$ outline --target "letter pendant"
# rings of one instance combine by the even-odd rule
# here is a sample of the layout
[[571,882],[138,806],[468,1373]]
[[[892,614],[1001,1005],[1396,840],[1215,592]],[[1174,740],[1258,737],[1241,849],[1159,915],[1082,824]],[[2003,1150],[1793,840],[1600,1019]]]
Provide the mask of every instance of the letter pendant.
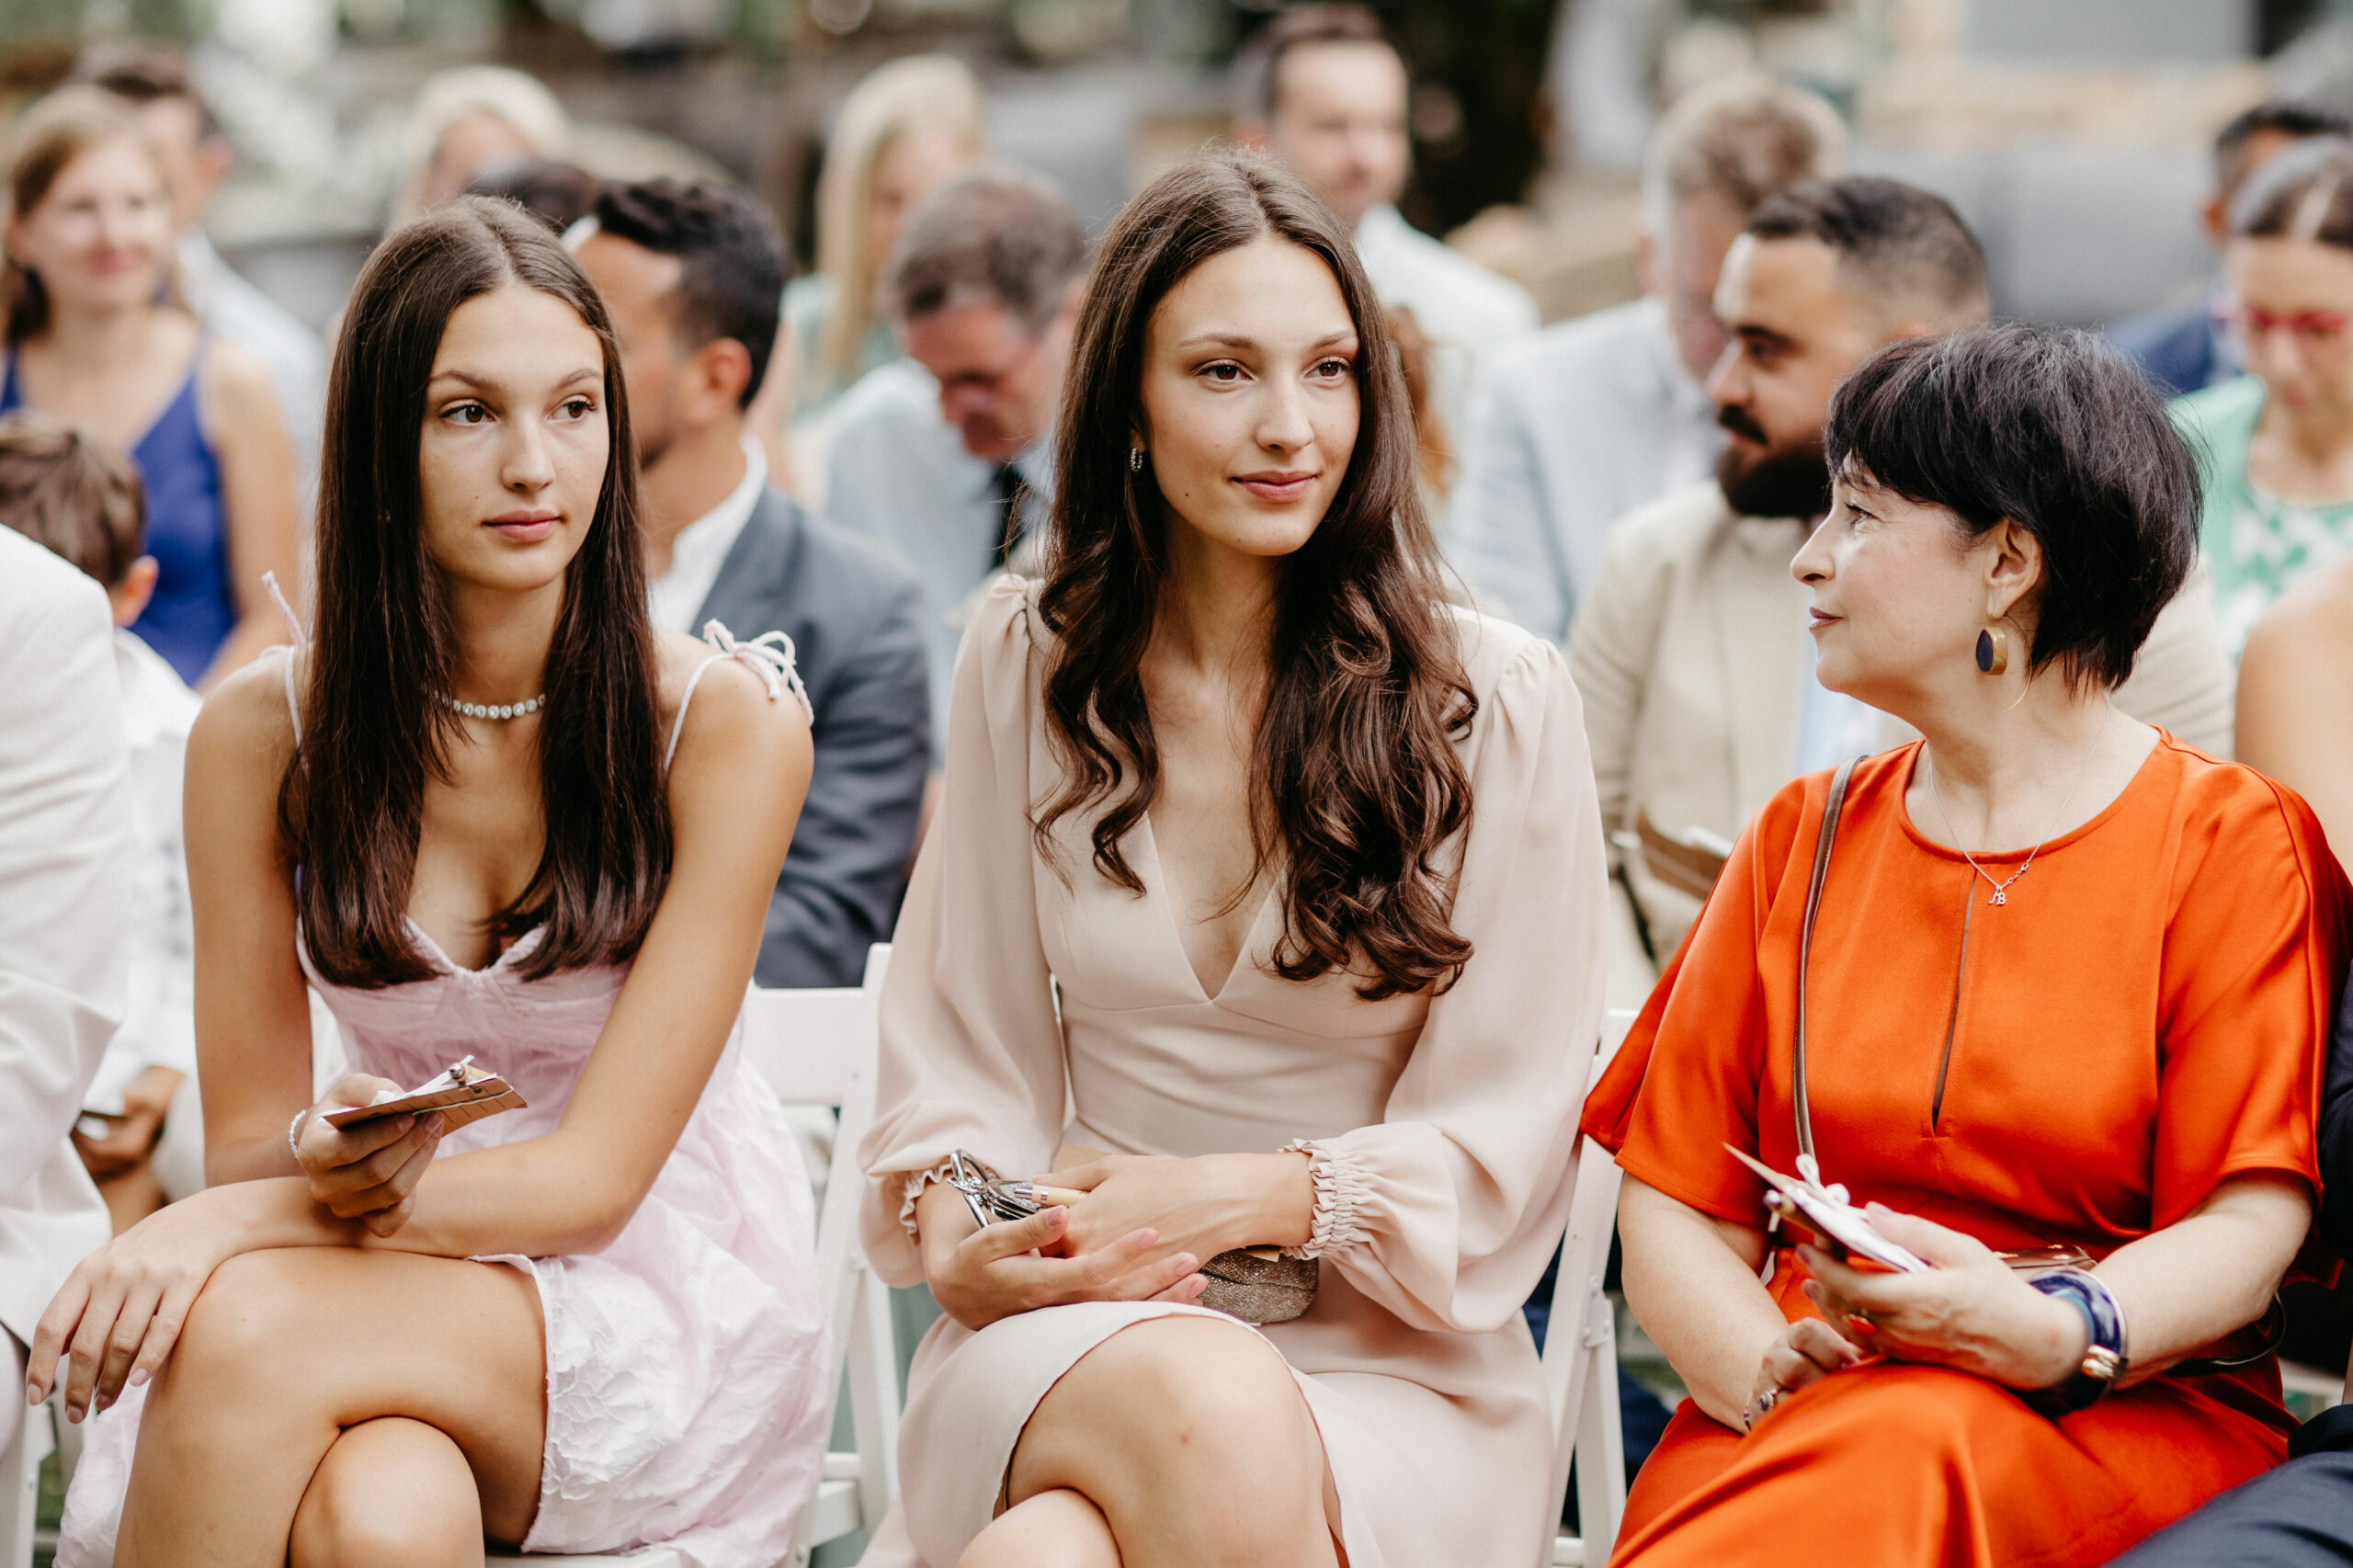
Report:
[[2002,906],[2006,904],[2006,888],[1997,887],[1988,901],[1990,906]]

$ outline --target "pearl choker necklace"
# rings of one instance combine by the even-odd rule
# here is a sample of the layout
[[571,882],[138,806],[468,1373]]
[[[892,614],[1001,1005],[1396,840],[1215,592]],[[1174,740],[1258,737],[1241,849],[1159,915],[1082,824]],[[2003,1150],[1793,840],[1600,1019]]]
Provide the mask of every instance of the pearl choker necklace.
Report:
[[509,704],[485,705],[464,701],[452,697],[443,698],[447,705],[466,717],[502,722],[517,718],[538,711],[544,704],[545,698],[543,693],[517,703]]

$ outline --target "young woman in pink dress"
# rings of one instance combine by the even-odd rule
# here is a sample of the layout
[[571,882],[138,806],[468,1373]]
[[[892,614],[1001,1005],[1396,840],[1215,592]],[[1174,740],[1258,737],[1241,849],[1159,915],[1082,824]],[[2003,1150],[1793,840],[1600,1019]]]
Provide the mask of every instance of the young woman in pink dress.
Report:
[[[953,690],[945,801],[915,870],[884,995],[878,1124],[864,1144],[866,1246],[886,1279],[927,1282],[949,1314],[918,1351],[902,1438],[904,1507],[865,1562],[949,1568],[1311,1568],[1534,1563],[1547,1546],[1551,1437],[1538,1358],[1519,1312],[1564,1223],[1568,1159],[1601,1006],[1603,846],[1578,703],[1556,649],[1448,604],[1416,491],[1413,429],[1391,340],[1346,233],[1296,180],[1249,156],[1216,156],[1156,180],[1113,223],[1086,290],[1063,410],[1051,559],[1043,584],[1001,580],[968,631]],[[1304,1315],[1258,1330],[1202,1306],[1201,1262],[1252,1244],[1320,1259],[1320,1287]],[[1047,1173],[1085,1195],[1030,1219],[978,1227],[941,1167],[960,1149],[1011,1178]]]
[[[779,1108],[741,1059],[735,1019],[810,771],[810,739],[788,654],[654,631],[646,619],[628,417],[605,310],[556,240],[512,208],[469,199],[415,221],[385,242],[357,285],[334,368],[320,521],[317,638],[232,678],[205,708],[189,744],[186,797],[210,1188],[143,1221],[81,1265],[40,1322],[29,1393],[47,1393],[63,1351],[69,1415],[101,1411],[69,1498],[60,1563],[206,1568],[480,1564],[485,1540],[566,1552],[666,1541],[700,1568],[765,1568],[784,1555],[821,1458],[824,1358],[807,1185]],[[466,1054],[511,1080],[530,1104],[444,1135],[435,1116],[334,1129],[321,1113],[425,1080]],[[306,980],[336,1013],[356,1073],[313,1105]]]

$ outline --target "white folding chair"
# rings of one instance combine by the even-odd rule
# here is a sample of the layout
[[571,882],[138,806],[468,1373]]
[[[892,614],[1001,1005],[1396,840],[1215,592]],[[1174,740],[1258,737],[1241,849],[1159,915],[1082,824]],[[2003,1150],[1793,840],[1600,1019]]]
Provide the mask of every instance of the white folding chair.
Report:
[[35,1520],[40,1465],[53,1446],[52,1404],[27,1407],[18,1392],[11,1402],[17,1417],[4,1419],[8,1428],[0,1441],[0,1568],[31,1568],[35,1540]]
[[[1555,1534],[1544,1568],[1599,1568],[1610,1556],[1627,1492],[1619,1403],[1614,1316],[1603,1287],[1622,1174],[1608,1151],[1582,1139],[1573,1159],[1573,1195],[1551,1307],[1543,1362],[1556,1440],[1549,1518],[1562,1518],[1574,1458],[1583,1461],[1576,1466],[1581,1535]],[[1607,1016],[1588,1084],[1598,1083],[1634,1020],[1632,1011],[1612,1009]]]
[[[871,1271],[857,1236],[858,1209],[863,1183],[855,1153],[874,1112],[879,998],[891,949],[880,943],[870,949],[863,986],[854,989],[755,990],[746,1000],[745,1049],[749,1062],[786,1104],[839,1109],[815,1248],[835,1358],[826,1381],[822,1426],[830,1433],[845,1369],[847,1374],[855,1449],[825,1454],[819,1490],[801,1516],[789,1564],[805,1568],[816,1546],[878,1526],[895,1494],[900,1399],[887,1290]],[[581,1568],[626,1562],[636,1568],[684,1568],[676,1553],[658,1547],[633,1554],[605,1556],[490,1556],[489,1562],[517,1568]]]

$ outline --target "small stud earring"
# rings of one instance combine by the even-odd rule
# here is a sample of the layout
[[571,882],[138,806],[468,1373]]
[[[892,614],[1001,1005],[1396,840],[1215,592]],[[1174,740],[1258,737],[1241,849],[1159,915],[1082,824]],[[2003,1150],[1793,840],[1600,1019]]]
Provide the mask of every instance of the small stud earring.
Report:
[[1129,466],[1131,472],[1141,473],[1144,464],[1144,453],[1141,448],[1131,448],[1129,453]]
[[1975,645],[1975,662],[1981,673],[1998,677],[2006,672],[2008,661],[2007,637],[2006,631],[1998,627],[1982,631]]

